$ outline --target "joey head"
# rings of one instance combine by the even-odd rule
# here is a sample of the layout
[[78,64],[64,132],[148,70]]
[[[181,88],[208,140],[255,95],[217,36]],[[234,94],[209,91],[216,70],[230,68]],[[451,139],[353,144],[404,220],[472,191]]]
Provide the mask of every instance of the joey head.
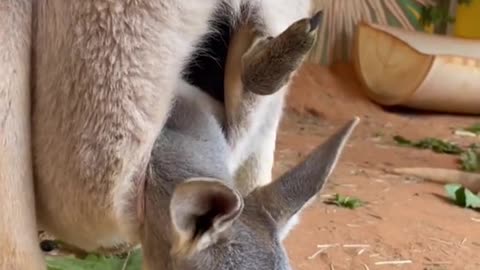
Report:
[[[161,137],[157,140],[149,166],[144,193],[145,210],[143,223],[142,242],[146,269],[185,270],[254,270],[286,270],[290,269],[286,253],[282,245],[283,238],[289,230],[290,222],[302,209],[321,190],[334,168],[350,135],[359,121],[358,117],[353,119],[307,156],[305,160],[272,183],[255,189],[247,195],[243,196],[234,187],[233,180],[226,167],[229,150],[220,127],[212,116],[205,113],[193,102],[180,98],[174,107],[170,118]],[[186,147],[195,151],[185,151]]]

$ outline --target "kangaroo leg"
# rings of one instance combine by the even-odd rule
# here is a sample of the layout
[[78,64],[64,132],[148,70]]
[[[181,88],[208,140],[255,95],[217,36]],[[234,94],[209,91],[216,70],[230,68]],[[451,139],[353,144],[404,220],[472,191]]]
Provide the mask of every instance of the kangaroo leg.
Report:
[[282,113],[283,105],[283,96],[276,95],[274,102],[270,103],[268,117],[268,119],[263,119],[264,121],[258,131],[252,136],[248,146],[249,152],[245,153],[247,154],[246,158],[239,166],[235,173],[236,186],[242,194],[247,194],[257,187],[265,185],[271,182],[272,178],[272,170],[274,163],[274,155],[276,144],[276,140],[277,132]]
[[153,144],[165,122],[177,82],[180,78],[184,64],[202,35],[208,30],[208,20],[218,1],[154,0],[129,1],[91,0],[74,1],[52,0],[37,0],[38,33],[35,40],[36,81],[33,127],[38,218],[41,225],[58,239],[88,251],[122,245],[126,238],[131,244],[140,241],[140,229],[136,204],[137,190],[141,185]]
[[32,3],[28,0],[8,0],[0,2],[0,131],[0,204],[2,208],[0,222],[0,270],[23,269],[27,270],[46,269],[39,248],[36,228],[34,196],[33,186],[30,135],[30,68]]
[[316,31],[321,19],[321,13],[317,13],[314,17],[297,21],[281,34],[275,38],[259,35],[250,24],[246,24],[233,36],[227,59],[225,85],[227,125],[227,136],[233,149],[234,157],[230,166],[232,171],[237,171],[237,182],[239,189],[246,192],[260,183],[265,184],[271,181],[271,170],[273,166],[273,157],[278,126],[281,116],[284,99],[289,85],[290,78],[300,66],[314,43]]

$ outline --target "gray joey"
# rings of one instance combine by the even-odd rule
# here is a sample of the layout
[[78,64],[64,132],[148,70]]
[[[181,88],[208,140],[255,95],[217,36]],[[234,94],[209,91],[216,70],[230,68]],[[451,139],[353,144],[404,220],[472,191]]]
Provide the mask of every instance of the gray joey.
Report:
[[351,120],[307,156],[305,160],[273,182],[256,188],[246,195],[242,195],[235,187],[233,175],[229,172],[227,164],[231,150],[216,117],[206,111],[193,100],[187,97],[178,97],[171,115],[153,149],[152,156],[147,172],[143,198],[144,204],[142,246],[147,269],[196,270],[204,269],[219,270],[246,270],[250,269],[281,270],[291,269],[281,242],[291,228],[291,222],[301,211],[321,190],[334,168],[348,139],[358,122],[358,118]]

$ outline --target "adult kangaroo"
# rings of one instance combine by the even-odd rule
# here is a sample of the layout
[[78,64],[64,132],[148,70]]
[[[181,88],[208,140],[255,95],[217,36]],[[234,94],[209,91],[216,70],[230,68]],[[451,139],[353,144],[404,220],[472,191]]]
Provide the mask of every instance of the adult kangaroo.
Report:
[[[309,1],[250,1],[122,0],[117,1],[101,0],[70,1],[56,0],[5,0],[0,5],[0,54],[4,60],[0,63],[3,79],[0,85],[0,147],[2,155],[0,165],[0,202],[4,207],[0,230],[1,252],[0,269],[45,269],[36,238],[37,227],[43,228],[65,241],[87,251],[94,251],[124,245],[144,244],[145,268],[186,269],[260,269],[245,260],[232,266],[233,261],[239,261],[239,250],[226,249],[224,264],[205,264],[203,254],[216,254],[218,246],[247,213],[251,213],[249,205],[258,200],[257,206],[272,204],[285,207],[249,216],[268,221],[270,236],[260,244],[279,243],[275,224],[284,224],[321,186],[333,167],[343,146],[354,125],[354,121],[302,165],[283,179],[258,189],[251,185],[242,192],[236,191],[236,187],[220,181],[204,181],[209,178],[221,176],[198,175],[204,180],[179,182],[168,196],[159,197],[158,181],[169,178],[151,178],[156,163],[169,161],[154,151],[163,138],[161,134],[170,113],[174,98],[184,82],[183,73],[197,46],[209,31],[209,20],[219,12],[228,14],[241,28],[254,29],[255,37],[245,53],[252,59],[262,59],[262,52],[278,51],[267,49],[281,44],[282,33],[293,34],[301,31],[285,31],[291,24],[304,30],[304,37],[312,31],[312,19],[300,20],[309,16]],[[283,76],[269,80],[275,85],[269,90],[249,73],[249,61],[239,73],[243,87],[226,86],[226,96],[229,88],[272,96],[286,88],[289,76],[298,66],[306,52],[299,49],[294,65],[283,70]],[[199,204],[212,197],[214,203],[206,203],[207,214],[191,224],[193,218],[199,214],[182,194],[197,194]],[[231,112],[243,112],[241,99],[225,98],[227,123],[239,123]],[[304,176],[322,175],[307,192],[301,192],[289,179],[303,179],[303,172],[309,172]],[[171,220],[171,240],[152,243],[159,229],[151,227]],[[236,143],[246,136],[240,128],[226,135],[228,149],[242,149]],[[254,260],[256,264],[267,263],[265,269],[289,269],[283,254],[278,259],[264,263],[261,257]],[[160,262],[158,256],[162,243],[168,243],[172,250]],[[297,198],[297,202],[282,201],[286,190],[282,183],[292,187],[292,198]],[[159,198],[172,201],[168,212],[155,201]],[[239,168],[232,163],[227,164],[228,176]],[[325,159],[315,171],[307,170],[321,158]],[[160,213],[167,213],[169,217],[154,219]],[[228,102],[236,103],[238,107],[228,106]],[[274,54],[263,58],[276,59]],[[250,119],[246,113],[240,119]],[[311,39],[303,38],[308,46]],[[33,50],[33,68],[30,74],[32,59]],[[34,90],[30,99],[31,85]]]

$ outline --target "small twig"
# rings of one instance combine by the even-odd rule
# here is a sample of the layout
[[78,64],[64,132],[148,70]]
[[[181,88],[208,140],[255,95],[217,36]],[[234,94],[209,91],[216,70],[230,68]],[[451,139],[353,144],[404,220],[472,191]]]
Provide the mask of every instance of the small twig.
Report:
[[466,243],[467,239],[466,237],[465,237],[460,244],[462,246]]
[[445,254],[448,256],[450,256],[452,255],[443,248],[439,249]]
[[322,245],[317,245],[318,250],[313,254],[308,257],[306,257],[310,260],[314,259],[316,257],[323,252],[332,247],[338,246],[338,244],[324,244]]
[[383,217],[380,216],[375,214],[369,213],[366,214],[380,220],[383,220]]
[[352,188],[356,188],[358,186],[354,184],[339,184],[340,187]]
[[436,265],[434,266],[439,265],[451,265],[452,263],[453,262],[445,261],[439,261],[437,262],[432,262],[424,263],[424,265]]
[[126,270],[131,254],[131,251],[129,251],[123,265],[122,270]]
[[478,135],[476,133],[468,131],[462,130],[456,130],[455,129],[454,134],[458,136],[471,137],[477,137]]
[[330,266],[330,270],[335,270],[335,268],[333,264],[331,262]]
[[455,245],[451,242],[450,242],[443,240],[435,238],[430,238],[430,240],[445,244],[446,245],[450,245],[448,246]]
[[308,257],[309,260],[313,260],[314,259],[320,254],[329,248],[322,248],[320,249],[313,254]]
[[340,244],[321,244],[316,246],[318,247],[316,248],[329,248],[338,246]]
[[369,270],[371,269],[367,266],[369,265],[364,264],[362,264],[365,270]]
[[368,248],[371,246],[367,244],[344,244],[343,247],[346,248]]
[[366,248],[364,248],[360,249],[357,253],[357,256],[359,256],[363,254],[365,252]]
[[410,260],[400,260],[398,261],[384,261],[376,262],[375,265],[397,265],[406,264],[410,264],[413,262]]

